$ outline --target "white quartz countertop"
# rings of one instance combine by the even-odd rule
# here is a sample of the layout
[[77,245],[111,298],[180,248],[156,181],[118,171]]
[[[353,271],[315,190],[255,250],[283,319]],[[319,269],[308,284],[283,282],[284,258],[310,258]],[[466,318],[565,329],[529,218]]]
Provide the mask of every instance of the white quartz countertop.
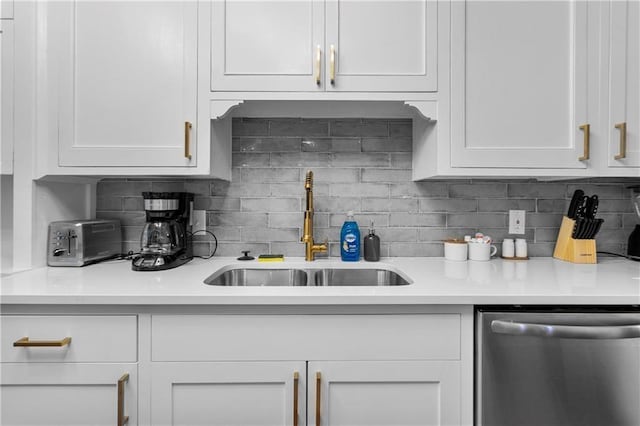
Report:
[[[132,272],[129,261],[113,261],[82,267],[44,267],[2,277],[0,288],[0,304],[144,305],[406,305],[429,304],[552,304],[575,305],[621,305],[640,304],[640,263],[618,258],[601,257],[596,265],[578,265],[550,258],[534,258],[524,261],[494,259],[487,262],[459,262],[447,261],[442,258],[386,258],[379,262],[342,262],[338,259],[321,259],[308,263],[301,258],[289,258],[279,263],[240,262],[232,258],[220,258],[206,260],[195,259],[187,264],[171,270],[155,272]],[[229,265],[264,268],[308,268],[340,267],[355,268],[377,267],[392,269],[414,282],[410,285],[389,287],[230,287],[206,285],[203,280],[218,270]]]

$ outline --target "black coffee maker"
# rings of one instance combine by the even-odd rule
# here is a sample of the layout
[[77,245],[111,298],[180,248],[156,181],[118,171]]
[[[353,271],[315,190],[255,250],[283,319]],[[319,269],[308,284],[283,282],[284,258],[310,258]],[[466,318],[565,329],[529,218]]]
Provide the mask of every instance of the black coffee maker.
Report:
[[181,265],[193,259],[193,248],[191,232],[191,215],[193,208],[193,194],[184,192],[143,192],[144,204],[146,215],[146,222],[141,237],[141,253],[135,256],[132,261],[132,269],[136,271],[154,271],[170,269]]
[[[627,255],[634,260],[640,260],[640,223],[637,223],[628,240]],[[630,187],[632,195],[632,202],[636,213],[640,222],[640,185]]]

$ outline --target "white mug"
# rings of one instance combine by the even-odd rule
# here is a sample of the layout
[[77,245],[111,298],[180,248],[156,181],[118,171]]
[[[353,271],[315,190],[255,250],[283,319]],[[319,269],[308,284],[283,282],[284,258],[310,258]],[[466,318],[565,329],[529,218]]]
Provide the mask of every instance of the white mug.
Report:
[[468,255],[470,260],[479,261],[488,261],[491,257],[495,256],[497,252],[497,248],[495,245],[484,243],[469,243],[468,251],[469,250]]
[[444,256],[446,260],[459,261],[466,261],[467,259],[468,244],[463,241],[444,241]]

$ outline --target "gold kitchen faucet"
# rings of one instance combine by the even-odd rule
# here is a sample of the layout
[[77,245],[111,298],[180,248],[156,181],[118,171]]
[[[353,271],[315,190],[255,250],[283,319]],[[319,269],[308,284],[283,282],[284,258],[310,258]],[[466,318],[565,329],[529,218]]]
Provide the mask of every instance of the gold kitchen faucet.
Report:
[[328,246],[328,240],[321,244],[314,244],[313,229],[313,215],[314,211],[313,204],[313,171],[307,171],[304,187],[306,191],[306,206],[304,214],[303,233],[301,240],[301,242],[305,243],[305,261],[313,261],[315,253],[322,253],[327,252]]

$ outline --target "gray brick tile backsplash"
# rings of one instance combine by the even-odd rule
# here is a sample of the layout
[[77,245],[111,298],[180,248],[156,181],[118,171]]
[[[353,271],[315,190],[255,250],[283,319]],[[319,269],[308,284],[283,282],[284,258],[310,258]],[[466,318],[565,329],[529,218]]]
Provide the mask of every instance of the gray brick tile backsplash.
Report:
[[527,212],[536,212],[536,204],[535,200],[521,199],[496,199],[480,198],[478,201],[478,211],[483,212],[504,212],[510,210],[524,210]]
[[362,198],[362,211],[367,212],[403,212],[418,213],[418,199],[402,198]]
[[411,171],[404,169],[385,169],[363,168],[361,171],[361,178],[362,182],[405,182],[411,180]]
[[362,152],[412,152],[412,139],[408,137],[367,137],[362,139]]
[[478,202],[476,199],[451,199],[429,198],[419,199],[419,212],[474,212],[477,210]]
[[269,129],[269,121],[265,119],[243,118],[234,118],[232,121],[232,136],[264,136],[268,135]]
[[413,129],[411,120],[389,120],[389,136],[394,137],[400,136],[401,137],[412,137],[412,133]]
[[232,167],[269,167],[271,164],[271,155],[268,153],[256,154],[258,153],[244,153],[239,152],[233,153],[232,160]]
[[300,180],[300,171],[296,168],[242,168],[240,171],[240,179],[242,183],[248,183],[295,182]]
[[507,190],[507,184],[498,182],[490,184],[486,183],[480,183],[476,184],[472,183],[468,184],[464,183],[454,183],[449,186],[449,191],[450,197],[455,198],[506,198]]
[[300,152],[296,153],[271,153],[271,167],[322,167],[324,168],[329,167],[331,160],[331,156],[329,153],[313,152]]
[[372,153],[365,155],[361,153],[345,152],[340,153],[331,153],[331,159],[330,166],[335,167],[390,167],[391,164],[390,159],[390,155],[387,153]]
[[[108,178],[97,183],[97,218],[114,218],[122,221],[124,238],[123,250],[139,250],[142,227],[145,220],[141,191],[189,191],[195,193],[195,208],[207,211],[207,229],[216,234],[219,241],[217,255],[237,257],[241,250],[251,250],[254,255],[262,253],[281,253],[287,256],[303,257],[304,247],[300,242],[305,194],[303,180],[307,170],[314,171],[314,235],[317,241],[330,240],[330,256],[339,256],[339,231],[348,210],[353,210],[364,236],[372,219],[381,241],[381,255],[386,256],[443,256],[442,240],[482,232],[492,236],[498,244],[508,235],[508,209],[527,211],[525,237],[529,242],[529,256],[551,256],[560,224],[574,189],[581,188],[588,194],[598,194],[601,200],[598,215],[606,221],[597,239],[598,250],[625,251],[628,235],[639,221],[633,212],[627,185],[640,183],[638,179],[600,178],[554,182],[538,182],[532,179],[446,179],[412,182],[412,124],[410,119],[356,119],[234,118],[232,122],[232,183],[216,179],[198,179]],[[206,254],[209,245],[202,243],[196,249]]]
[[123,209],[123,197],[113,196],[101,196],[96,198],[96,209],[100,211],[101,210],[109,210],[118,211]]
[[232,137],[232,152],[252,153],[256,153],[260,152],[264,153],[277,152],[299,152],[301,149],[301,137],[248,137],[238,138]]
[[337,120],[332,120],[330,124],[330,135],[340,137],[353,137],[357,136],[366,137],[374,137],[379,136],[384,137],[389,136],[389,126],[387,120],[372,120],[350,119],[341,119]]
[[293,119],[286,118],[282,119],[270,119],[269,134],[271,136],[288,136],[311,137],[316,137],[329,136],[329,121],[324,119]]
[[361,139],[356,137],[351,138],[303,138],[301,146],[301,150],[311,152],[361,152],[362,149],[361,144]]

